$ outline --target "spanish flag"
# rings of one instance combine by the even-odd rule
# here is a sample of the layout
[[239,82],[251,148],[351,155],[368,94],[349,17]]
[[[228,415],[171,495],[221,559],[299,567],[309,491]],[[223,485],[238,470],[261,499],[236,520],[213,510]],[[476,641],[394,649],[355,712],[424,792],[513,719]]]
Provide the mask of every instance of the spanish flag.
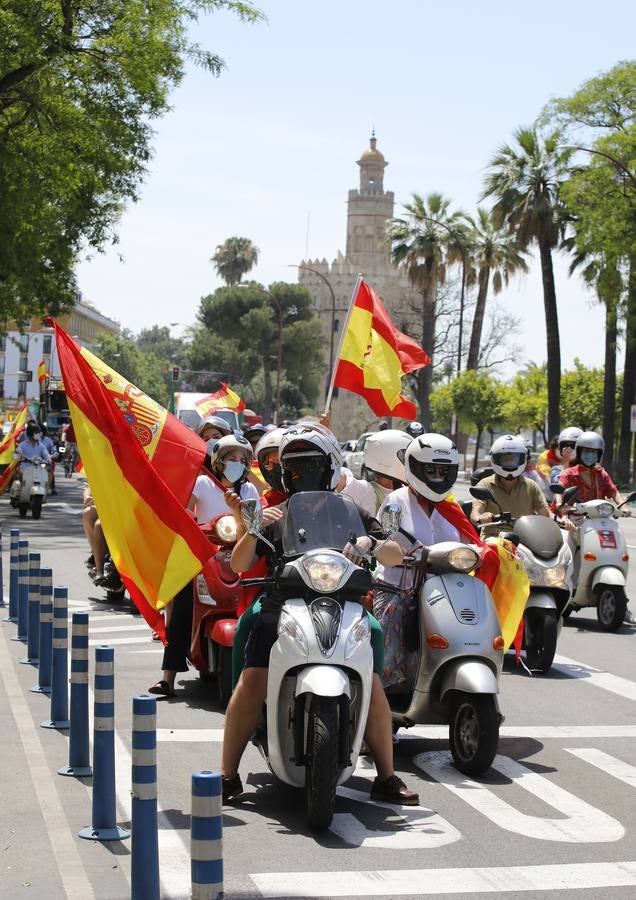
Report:
[[[182,498],[177,496],[166,479],[162,478],[156,462],[162,449],[156,446],[152,459],[134,427],[127,421],[109,387],[99,376],[80,348],[64,330],[54,323],[61,369],[78,446],[112,558],[132,598],[150,625],[165,641],[165,630],[160,610],[167,605],[181,588],[199,572],[213,549],[186,509]],[[189,497],[190,487],[187,469],[182,467],[181,472]],[[186,448],[182,447],[182,461],[187,458]]]
[[239,413],[245,409],[245,404],[237,394],[229,388],[227,384],[221,382],[221,388],[215,392],[208,395],[195,403],[195,407],[200,414],[204,419],[211,415],[216,411],[220,409],[229,409]]
[[333,382],[333,386],[344,388],[363,397],[377,416],[398,416],[408,419],[414,419],[417,412],[416,405],[401,395],[403,375],[430,364],[430,358],[417,342],[397,330],[388,315],[380,299],[363,279],[359,279],[353,296],[351,309],[342,339]]
[[46,364],[43,359],[38,366],[38,381],[40,385],[45,381],[48,376],[49,378],[49,373],[47,369]]
[[29,417],[29,408],[27,403],[18,413],[11,431],[0,445],[0,464],[5,464],[6,466],[0,477],[0,494],[4,493],[18,464],[18,460],[14,459],[15,452],[18,438],[25,428]]

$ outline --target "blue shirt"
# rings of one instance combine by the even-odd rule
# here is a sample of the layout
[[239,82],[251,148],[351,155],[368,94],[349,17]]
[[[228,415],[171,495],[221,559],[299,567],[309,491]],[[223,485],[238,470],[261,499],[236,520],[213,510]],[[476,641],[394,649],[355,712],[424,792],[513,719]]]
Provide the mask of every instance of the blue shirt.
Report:
[[28,438],[20,443],[19,448],[15,453],[26,460],[32,460],[38,457],[47,463],[51,463],[51,458],[47,449],[40,439],[35,444]]

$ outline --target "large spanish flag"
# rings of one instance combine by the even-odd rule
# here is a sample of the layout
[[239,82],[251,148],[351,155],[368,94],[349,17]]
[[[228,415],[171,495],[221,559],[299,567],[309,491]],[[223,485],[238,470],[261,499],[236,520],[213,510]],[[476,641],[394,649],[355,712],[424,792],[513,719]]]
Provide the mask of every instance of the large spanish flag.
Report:
[[430,364],[430,358],[417,342],[396,329],[388,315],[381,300],[364,280],[360,279],[354,296],[350,313],[342,340],[333,383],[335,387],[345,388],[364,397],[373,412],[380,416],[398,416],[413,420],[417,412],[416,405],[402,396],[402,378],[405,374]]
[[[159,472],[156,461],[161,449],[156,446],[152,460],[148,451],[149,442],[141,443],[138,430],[129,427],[112,392],[89,362],[86,355],[65,331],[55,324],[57,346],[67,398],[79,449],[112,558],[134,601],[151,626],[165,639],[164,625],[159,610],[168,604],[180,589],[199,572],[213,549],[186,509],[185,504]],[[182,467],[182,477],[188,482],[187,472]],[[188,456],[182,446],[182,460]],[[165,469],[171,475],[171,466]]]
[[222,388],[195,402],[195,407],[202,417],[205,418],[211,415],[216,411],[220,409],[229,409],[238,413],[246,409],[245,404],[237,394],[229,388],[227,384],[220,382]]

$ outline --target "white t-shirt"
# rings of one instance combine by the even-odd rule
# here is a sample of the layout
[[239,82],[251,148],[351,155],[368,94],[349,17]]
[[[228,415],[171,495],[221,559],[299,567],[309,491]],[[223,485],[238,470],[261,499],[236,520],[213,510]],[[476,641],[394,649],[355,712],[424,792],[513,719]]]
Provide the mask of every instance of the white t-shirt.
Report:
[[341,470],[344,475],[346,480],[342,493],[351,497],[358,507],[362,509],[369,515],[375,517],[377,509],[377,497],[373,487],[368,481],[360,479],[356,479],[350,469],[343,466]]
[[[192,495],[196,500],[195,514],[197,523],[203,524],[224,513],[230,512],[225,500],[225,494],[207,475],[199,475],[196,480]],[[259,494],[255,487],[249,482],[244,482],[239,492],[241,499],[254,499],[259,500]]]

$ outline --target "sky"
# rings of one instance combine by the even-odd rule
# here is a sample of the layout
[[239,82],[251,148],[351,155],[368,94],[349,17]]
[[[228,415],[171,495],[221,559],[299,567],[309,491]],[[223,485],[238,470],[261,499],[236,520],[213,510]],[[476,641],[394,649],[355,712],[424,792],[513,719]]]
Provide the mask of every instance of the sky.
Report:
[[[174,336],[195,321],[200,299],[222,284],[209,261],[217,245],[232,235],[247,236],[259,249],[259,263],[250,276],[265,284],[298,278],[289,265],[308,257],[333,259],[345,244],[347,191],[359,185],[356,161],[367,145],[373,127],[388,163],[384,188],[395,192],[396,216],[413,193],[441,192],[472,214],[480,198],[484,167],[518,126],[531,124],[550,97],[568,95],[587,79],[634,55],[636,4],[609,0],[601,4],[587,0],[537,0],[531,4],[458,0],[394,0],[390,3],[373,0],[260,0],[268,21],[248,26],[226,12],[204,17],[192,30],[192,38],[221,55],[227,65],[219,79],[191,66],[172,96],[172,111],[157,123],[153,158],[138,202],[124,212],[116,246],[79,264],[78,283],[85,299],[132,331],[175,322]],[[603,313],[578,278],[568,278],[565,259],[555,263],[564,369],[579,355],[589,366],[603,364]],[[522,323],[523,361],[545,360],[545,328],[539,267],[534,263],[530,274],[511,283],[501,296],[503,306]]]

